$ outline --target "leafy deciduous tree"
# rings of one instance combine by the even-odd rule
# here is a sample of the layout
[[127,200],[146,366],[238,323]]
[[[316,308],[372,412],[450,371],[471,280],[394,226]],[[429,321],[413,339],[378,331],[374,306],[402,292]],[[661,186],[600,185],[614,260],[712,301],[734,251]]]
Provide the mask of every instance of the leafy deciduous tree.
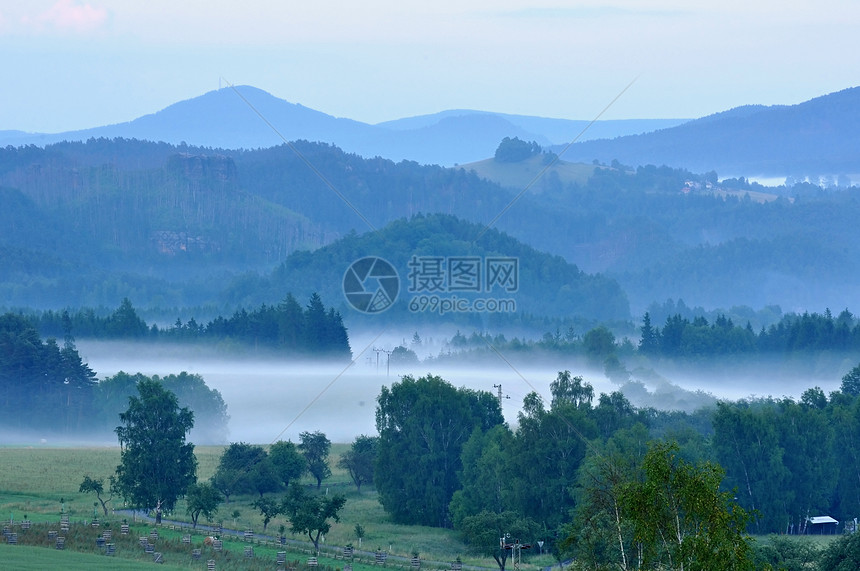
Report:
[[221,444],[226,442],[228,429],[229,416],[227,412],[227,406],[218,390],[207,386],[203,378],[197,374],[190,374],[183,371],[177,375],[171,374],[159,379],[165,387],[176,395],[181,405],[189,408],[194,413],[195,425],[190,435],[198,444],[205,443]]
[[364,435],[359,435],[352,444],[349,450],[342,454],[338,462],[338,467],[346,469],[360,493],[362,484],[373,482],[374,469],[376,457],[376,447],[378,438]]
[[391,365],[395,367],[404,366],[417,365],[419,361],[417,354],[412,350],[402,345],[394,348],[389,356]]
[[842,537],[830,543],[824,550],[818,563],[821,570],[834,571],[853,571],[860,568],[860,533],[854,533]]
[[263,447],[240,442],[231,444],[223,452],[215,473],[212,478],[213,485],[229,500],[229,496],[238,493],[255,493],[262,497],[264,493],[277,491],[280,487],[279,478],[266,452]]
[[860,398],[850,398],[843,402],[833,402],[830,417],[834,432],[834,449],[839,451],[840,455],[839,468],[839,477],[835,496],[838,500],[838,511],[847,515],[860,513],[860,433],[857,429],[860,424]]
[[263,517],[263,529],[264,533],[272,519],[282,512],[283,507],[280,503],[271,498],[266,497],[262,497],[255,500],[252,504],[254,508],[258,509]]
[[578,387],[575,393],[582,396],[571,398],[566,397],[567,391],[559,391],[553,396],[555,404],[549,412],[545,410],[537,395],[533,393],[525,397],[523,411],[519,416],[519,425],[511,454],[511,484],[512,502],[516,509],[550,529],[554,529],[564,522],[573,506],[570,487],[586,452],[587,442],[597,436],[597,427],[592,417],[588,396],[593,390],[590,385],[575,383]]
[[727,485],[738,489],[739,503],[755,515],[753,522],[760,533],[786,531],[789,524],[782,502],[789,493],[790,474],[784,463],[785,450],[781,445],[775,406],[769,403],[757,403],[754,409],[750,403],[742,402],[733,404],[720,402],[713,417],[714,434],[713,445],[717,459],[729,475]]
[[[781,571],[802,571],[819,568],[817,564],[822,558],[821,550],[811,537],[802,538],[797,536],[777,535],[771,535],[765,541],[756,541],[754,555],[757,568],[764,569],[777,569]],[[835,567],[823,567],[829,571]]]
[[598,363],[604,361],[604,359],[615,351],[615,337],[609,329],[602,325],[588,331],[583,337],[583,345],[586,355],[590,361]]
[[514,436],[506,425],[497,425],[487,431],[475,430],[463,447],[461,454],[462,468],[460,475],[461,488],[454,492],[449,508],[455,529],[461,529],[461,524],[466,517],[478,515],[482,512],[502,513],[511,502],[510,483],[513,476],[511,472],[509,455],[514,447]]
[[291,481],[300,477],[307,469],[307,461],[295,444],[289,441],[279,441],[271,445],[268,454],[276,475],[284,486],[288,488]]
[[317,480],[317,488],[321,488],[321,481],[331,475],[331,471],[328,464],[328,459],[331,443],[324,433],[318,431],[313,432],[304,432],[300,433],[300,444],[297,446],[304,456],[307,462],[308,470]]
[[106,518],[108,515],[107,503],[111,501],[115,491],[115,476],[109,477],[109,487],[108,491],[110,495],[104,499],[101,495],[105,493],[104,486],[104,478],[94,479],[86,474],[79,488],[79,493],[95,493],[103,509]]
[[855,397],[860,396],[860,365],[857,365],[842,377],[841,390],[844,393]]
[[224,500],[221,494],[210,482],[199,482],[189,486],[186,495],[186,510],[192,519],[193,528],[196,528],[199,516],[203,516],[207,521],[212,519],[217,512],[219,504]]
[[582,376],[572,376],[569,370],[558,372],[557,378],[551,382],[550,387],[552,397],[551,408],[557,408],[566,404],[570,404],[577,408],[584,407],[589,408],[594,397],[594,390],[592,386],[584,381]]
[[389,388],[384,386],[377,400],[376,423],[379,436],[374,481],[384,507],[397,522],[441,526],[450,526],[449,506],[453,493],[460,487],[458,475],[462,465],[460,455],[463,446],[475,429],[486,430],[503,422],[498,400],[489,393],[455,388],[437,376],[430,375],[416,379],[408,375]]
[[329,532],[331,528],[331,521],[340,522],[339,513],[347,500],[344,496],[337,494],[330,496],[324,496],[316,494],[308,494],[302,486],[294,482],[290,487],[288,494],[282,504],[282,512],[289,518],[292,533],[305,533],[313,543],[316,551],[318,551],[320,536]]
[[145,380],[137,384],[139,397],[130,396],[128,409],[120,415],[121,425],[115,429],[121,448],[121,463],[116,470],[116,486],[120,494],[133,505],[140,508],[155,509],[157,523],[161,521],[162,511],[173,509],[177,500],[196,479],[197,462],[194,453],[194,445],[186,442],[186,435],[193,426],[193,413],[186,408],[179,408],[177,397],[156,381]]
[[679,458],[677,444],[659,442],[652,445],[643,460],[642,469],[643,479],[629,486],[625,494],[637,541],[642,545],[642,559],[647,567],[663,565],[682,570],[753,569],[751,548],[744,533],[748,517],[745,511],[732,501],[732,494],[719,490],[724,471],[718,466],[710,463],[694,466]]
[[637,553],[633,541],[633,525],[629,518],[626,495],[631,484],[635,482],[645,454],[648,431],[641,423],[630,428],[616,431],[604,444],[593,443],[590,452],[578,470],[575,491],[576,504],[574,522],[565,527],[565,534],[559,546],[566,552],[572,554],[589,568],[599,568],[604,565],[616,566],[623,570],[634,568]]

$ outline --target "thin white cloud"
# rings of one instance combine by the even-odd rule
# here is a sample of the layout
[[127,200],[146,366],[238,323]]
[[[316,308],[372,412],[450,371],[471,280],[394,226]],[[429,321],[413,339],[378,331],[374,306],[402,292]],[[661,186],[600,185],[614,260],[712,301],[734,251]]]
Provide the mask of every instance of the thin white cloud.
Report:
[[57,0],[55,3],[34,15],[25,14],[21,16],[20,21],[24,29],[33,32],[42,33],[59,32],[81,34],[86,34],[94,31],[104,26],[108,19],[108,12],[105,8],[86,3],[75,2],[74,0]]

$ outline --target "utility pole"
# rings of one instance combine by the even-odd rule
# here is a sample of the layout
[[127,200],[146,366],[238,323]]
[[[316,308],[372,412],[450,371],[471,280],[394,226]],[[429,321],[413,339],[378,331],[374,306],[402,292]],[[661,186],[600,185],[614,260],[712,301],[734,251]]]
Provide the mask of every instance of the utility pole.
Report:
[[532,547],[531,544],[521,544],[517,538],[513,546],[513,557],[514,567],[515,571],[520,571],[521,558],[521,554],[523,549],[529,549]]
[[502,385],[500,384],[494,384],[493,387],[498,389],[497,390],[497,397],[499,402],[500,410],[502,407],[503,399],[510,399],[510,396],[506,395],[503,396],[502,389]]
[[521,553],[523,549],[530,549],[533,545],[520,543],[519,539],[515,539],[513,543],[509,542],[509,534],[506,533],[503,537],[500,537],[500,547],[502,551],[511,551],[511,556],[515,571],[520,571],[521,557]]
[[379,354],[384,352],[387,356],[386,371],[386,376],[390,376],[390,355],[392,351],[380,348],[373,348],[373,350],[377,355],[377,374],[379,370]]

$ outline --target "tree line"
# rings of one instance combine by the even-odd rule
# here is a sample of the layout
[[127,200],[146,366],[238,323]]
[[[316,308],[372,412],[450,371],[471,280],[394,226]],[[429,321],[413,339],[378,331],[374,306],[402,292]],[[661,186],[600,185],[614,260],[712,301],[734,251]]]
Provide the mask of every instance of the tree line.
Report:
[[828,308],[823,314],[816,313],[790,314],[783,316],[778,322],[756,332],[748,322],[745,327],[734,323],[731,318],[720,315],[711,324],[705,317],[697,317],[691,320],[678,314],[668,317],[662,328],[652,326],[649,313],[644,314],[639,345],[640,352],[650,356],[671,358],[680,357],[707,357],[746,354],[778,354],[782,355],[824,352],[844,353],[860,351],[860,324],[849,310],[845,309],[835,318]]
[[113,430],[118,416],[142,382],[156,382],[177,394],[180,402],[195,411],[199,423],[194,435],[201,442],[221,443],[226,440],[228,416],[226,405],[218,390],[208,388],[200,375],[184,373],[149,377],[139,373],[132,375],[124,372],[99,380],[94,372],[81,358],[75,346],[75,339],[69,334],[65,335],[62,348],[52,337],[43,342],[33,322],[19,314],[7,313],[0,316],[0,426],[10,430],[35,431],[42,435],[65,434],[97,434]]
[[[494,161],[502,163],[514,163],[523,161],[544,151],[536,141],[529,142],[521,140],[517,137],[512,138],[508,137],[504,137],[497,148],[494,155]],[[550,161],[554,156],[548,155]]]
[[[631,374],[624,366],[628,358],[641,357],[652,360],[662,359],[690,363],[741,357],[750,359],[768,356],[791,357],[806,357],[812,355],[831,355],[851,357],[860,355],[860,321],[846,308],[835,317],[828,308],[823,313],[811,312],[782,314],[778,307],[758,312],[759,317],[776,319],[775,323],[763,325],[756,332],[748,319],[743,326],[721,312],[712,312],[710,321],[703,310],[698,315],[692,310],[670,314],[661,326],[654,324],[649,311],[644,314],[637,342],[633,335],[617,337],[613,329],[633,333],[630,324],[618,324],[611,329],[604,324],[586,330],[581,334],[571,325],[546,333],[539,339],[507,338],[503,335],[474,332],[468,336],[458,331],[448,342],[449,351],[432,358],[436,361],[474,359],[479,353],[488,354],[490,345],[509,353],[536,351],[567,356],[584,356],[592,365],[603,365],[608,378],[622,384],[630,380]],[[755,312],[735,308],[739,314],[752,316]]]
[[[323,432],[300,432],[300,441],[297,445],[289,441],[277,441],[267,448],[240,442],[230,444],[221,455],[216,471],[209,483],[201,484],[216,492],[218,504],[222,498],[229,503],[231,497],[242,493],[256,496],[251,505],[261,513],[264,533],[273,518],[283,515],[290,521],[292,532],[305,534],[318,550],[321,535],[328,533],[331,520],[337,521],[346,500],[341,494],[320,494],[322,480],[330,476],[329,455],[331,443]],[[375,438],[359,436],[349,451],[342,456],[338,464],[349,472],[359,489],[362,483],[372,482],[371,462],[374,452]],[[304,474],[310,474],[316,481],[316,491],[310,491],[298,481]]]
[[298,353],[347,358],[351,357],[347,332],[340,313],[331,308],[326,308],[318,294],[312,294],[306,307],[302,307],[292,294],[288,294],[278,305],[264,305],[249,311],[243,308],[236,311],[229,317],[218,316],[206,323],[198,322],[193,316],[183,323],[179,317],[173,325],[161,328],[156,324],[149,325],[141,318],[129,299],[125,297],[119,307],[107,315],[100,315],[92,308],[73,310],[34,312],[28,315],[42,334],[48,336],[73,335],[79,338],[114,340],[140,340],[214,342],[228,341],[255,348],[261,347],[288,353]]
[[96,375],[81,358],[70,335],[65,337],[62,347],[53,338],[43,341],[33,324],[21,315],[7,313],[0,316],[0,424],[9,429],[34,429],[48,433],[74,432],[89,428],[96,406],[92,396],[96,384]]

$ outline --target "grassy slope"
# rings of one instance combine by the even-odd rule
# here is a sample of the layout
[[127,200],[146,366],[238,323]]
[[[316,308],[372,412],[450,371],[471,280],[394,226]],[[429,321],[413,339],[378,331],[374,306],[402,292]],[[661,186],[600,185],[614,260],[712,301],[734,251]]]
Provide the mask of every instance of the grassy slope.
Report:
[[[525,188],[545,167],[543,163],[544,156],[538,155],[527,160],[515,163],[499,163],[492,158],[459,166],[469,171],[474,170],[479,176],[498,183],[502,186],[518,190]],[[560,160],[553,165],[544,175],[545,178],[555,172],[562,183],[575,183],[584,184],[594,171],[595,166],[582,163],[573,163]]]

